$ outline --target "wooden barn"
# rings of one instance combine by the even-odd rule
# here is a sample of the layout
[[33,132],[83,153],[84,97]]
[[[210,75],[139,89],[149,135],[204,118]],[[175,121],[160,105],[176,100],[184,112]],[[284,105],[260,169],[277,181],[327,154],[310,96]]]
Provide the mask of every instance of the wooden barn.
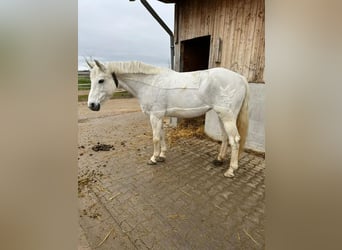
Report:
[[[175,3],[174,43],[175,49],[174,66],[175,70],[181,72],[205,69],[215,67],[224,67],[230,69],[243,75],[248,79],[251,88],[250,109],[250,127],[247,142],[247,147],[260,151],[264,151],[264,117],[263,113],[264,109],[264,80],[263,75],[265,64],[265,0],[158,0],[165,3]],[[221,137],[217,123],[217,118],[215,113],[207,112],[205,132],[216,140]]]
[[216,67],[221,66],[226,67],[243,75],[247,78],[249,82],[258,83],[264,83],[263,74],[265,62],[264,20],[265,5],[264,0],[160,0],[161,2],[170,3],[175,3],[175,23],[174,27],[175,55],[175,69],[178,71],[188,71]]

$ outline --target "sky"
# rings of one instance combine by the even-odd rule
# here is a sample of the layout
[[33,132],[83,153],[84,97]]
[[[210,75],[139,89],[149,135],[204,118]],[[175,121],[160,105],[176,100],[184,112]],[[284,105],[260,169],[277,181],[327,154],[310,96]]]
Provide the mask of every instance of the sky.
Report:
[[[96,59],[103,61],[129,61],[136,60],[158,66],[166,67],[170,67],[170,40],[169,36],[166,32],[144,7],[139,0],[133,2],[128,0],[78,0],[78,67],[80,71],[88,68],[83,57]],[[146,0],[164,21],[173,32],[174,21],[174,4],[167,4],[154,0]]]

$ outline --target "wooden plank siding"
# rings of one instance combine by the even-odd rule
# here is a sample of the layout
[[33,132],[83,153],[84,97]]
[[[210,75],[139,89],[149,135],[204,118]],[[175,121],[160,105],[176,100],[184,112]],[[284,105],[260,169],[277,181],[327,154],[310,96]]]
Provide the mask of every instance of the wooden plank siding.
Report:
[[[263,76],[265,61],[265,42],[264,25],[265,0],[182,0],[176,1],[175,16],[175,35],[176,39],[175,54],[176,71],[180,69],[180,45],[181,41],[203,36],[211,35],[211,42],[209,62],[209,68],[222,66],[237,72],[245,76],[249,82],[264,82]],[[217,53],[215,53],[218,38],[222,40],[222,50],[220,62],[216,62]]]

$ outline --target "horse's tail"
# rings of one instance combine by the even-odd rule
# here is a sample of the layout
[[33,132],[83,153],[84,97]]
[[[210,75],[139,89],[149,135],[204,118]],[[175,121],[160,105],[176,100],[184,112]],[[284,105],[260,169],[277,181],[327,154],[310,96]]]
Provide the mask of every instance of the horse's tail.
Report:
[[239,113],[237,119],[237,127],[240,137],[239,156],[240,158],[242,151],[243,153],[245,143],[246,141],[248,131],[249,119],[248,103],[249,99],[249,87],[248,82],[244,76],[243,78],[245,83],[246,89],[246,91],[244,99]]

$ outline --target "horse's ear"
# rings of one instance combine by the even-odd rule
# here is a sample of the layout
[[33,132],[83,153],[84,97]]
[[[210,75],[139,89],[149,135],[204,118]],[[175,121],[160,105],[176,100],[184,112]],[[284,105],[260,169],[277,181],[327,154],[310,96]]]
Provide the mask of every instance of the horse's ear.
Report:
[[86,59],[85,60],[86,62],[90,68],[91,69],[95,66],[94,63],[91,62]]
[[106,69],[106,67],[101,63],[95,59],[94,61],[97,66],[100,70],[104,72]]

